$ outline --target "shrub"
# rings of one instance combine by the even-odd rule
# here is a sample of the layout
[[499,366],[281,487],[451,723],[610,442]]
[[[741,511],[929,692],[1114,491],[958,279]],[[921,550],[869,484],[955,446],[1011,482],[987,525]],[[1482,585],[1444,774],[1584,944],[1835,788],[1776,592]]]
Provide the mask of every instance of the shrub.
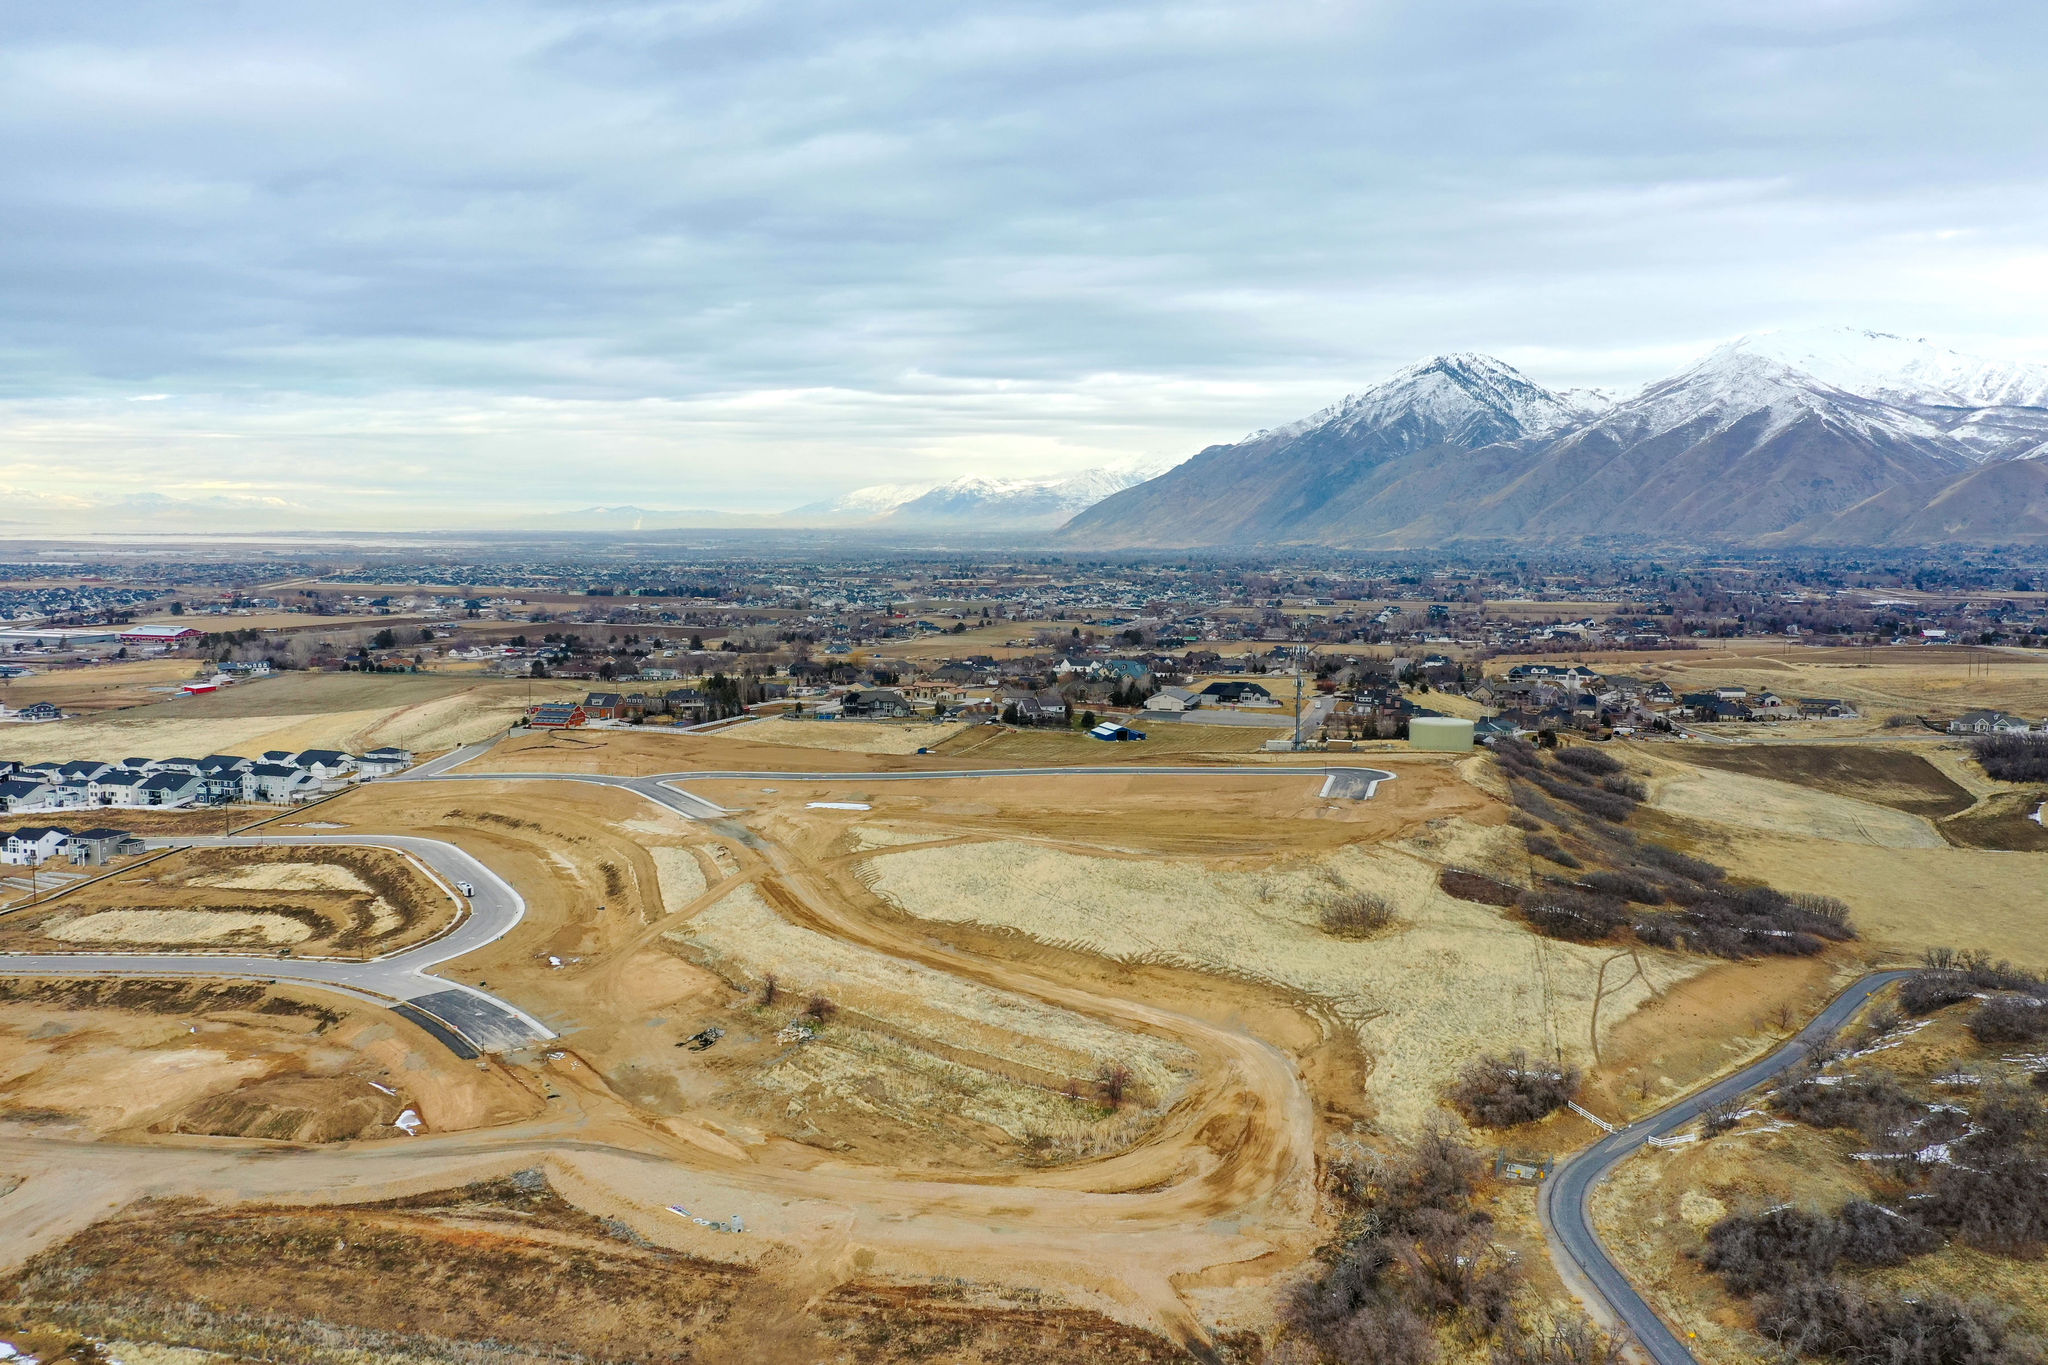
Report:
[[1483,1056],[1465,1070],[1449,1092],[1449,1099],[1470,1122],[1481,1127],[1507,1127],[1540,1119],[1563,1106],[1577,1091],[1581,1076],[1573,1067],[1560,1070],[1532,1064],[1525,1053],[1518,1051],[1507,1056]]
[[1600,942],[1610,937],[1629,920],[1622,903],[1614,898],[1580,893],[1556,887],[1523,892],[1518,898],[1517,911],[1525,921],[1545,936],[1581,942]]
[[1639,780],[1623,775],[1613,775],[1602,779],[1601,788],[1608,793],[1625,797],[1637,803],[1646,800],[1648,794],[1646,786]]
[[1576,869],[1581,866],[1580,860],[1548,836],[1534,833],[1525,834],[1524,844],[1528,852],[1563,866]]
[[1807,1279],[1783,1285],[1766,1296],[1759,1307],[1757,1329],[1787,1353],[1846,1362],[1882,1362],[1886,1365],[2018,1365],[2037,1358],[2027,1346],[2011,1337],[2001,1316],[1990,1307],[1968,1304],[1937,1292],[1888,1301],[1840,1280]]
[[1504,907],[1513,905],[1519,893],[1517,888],[1476,872],[1448,867],[1441,870],[1438,877],[1440,887],[1445,893],[1455,898],[1478,903]]
[[1725,870],[1716,865],[1658,844],[1644,844],[1641,849],[1642,859],[1650,865],[1699,883],[1714,883],[1724,879]]
[[1533,1326],[1520,1324],[1502,1335],[1491,1350],[1491,1365],[1618,1365],[1623,1358],[1624,1339],[1596,1328],[1581,1315],[1556,1318]]
[[2048,1002],[2013,996],[2001,996],[1988,1001],[1979,1009],[1971,1024],[1971,1031],[1979,1042],[1996,1046],[2033,1043],[2048,1038]]
[[1884,718],[1883,727],[1889,729],[1898,729],[1909,728],[1920,723],[1917,716],[1906,713],[1891,713]]
[[1600,894],[1616,896],[1628,901],[1644,904],[1660,904],[1666,899],[1663,890],[1637,873],[1617,871],[1595,871],[1584,878],[1585,885]]
[[1608,754],[1589,747],[1576,746],[1559,750],[1555,755],[1555,762],[1593,776],[1602,776],[1621,773],[1624,765]]
[[1971,742],[1972,753],[1988,775],[1997,780],[2019,783],[2048,781],[2048,734],[2012,734],[1979,737]]
[[1906,1095],[1896,1078],[1885,1072],[1845,1078],[1834,1084],[1824,1085],[1811,1076],[1782,1085],[1770,1095],[1770,1108],[1787,1117],[1819,1129],[1854,1129],[1874,1144],[1890,1144],[1892,1134],[1908,1127],[1925,1112],[1922,1106]]
[[1394,910],[1383,897],[1364,892],[1350,892],[1329,899],[1321,906],[1319,920],[1321,929],[1334,937],[1353,940],[1369,938],[1385,930],[1395,922]]

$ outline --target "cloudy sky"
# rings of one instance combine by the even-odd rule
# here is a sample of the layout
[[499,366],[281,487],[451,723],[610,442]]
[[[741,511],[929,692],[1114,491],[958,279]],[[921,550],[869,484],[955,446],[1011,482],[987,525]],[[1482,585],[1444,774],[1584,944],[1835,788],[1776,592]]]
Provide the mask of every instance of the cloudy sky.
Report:
[[2048,355],[2048,121],[2040,118],[2048,8],[2032,0],[1574,0],[910,4],[742,0],[273,4],[109,2],[6,8],[0,39],[0,522],[57,524],[85,503],[193,498],[213,516],[365,525],[453,525],[565,505],[780,509],[874,482],[1073,471],[1120,458],[1176,454],[1294,418],[1430,352],[1485,349],[1549,383],[1632,387],[1743,331],[1837,321],[1924,334],[1992,353]]

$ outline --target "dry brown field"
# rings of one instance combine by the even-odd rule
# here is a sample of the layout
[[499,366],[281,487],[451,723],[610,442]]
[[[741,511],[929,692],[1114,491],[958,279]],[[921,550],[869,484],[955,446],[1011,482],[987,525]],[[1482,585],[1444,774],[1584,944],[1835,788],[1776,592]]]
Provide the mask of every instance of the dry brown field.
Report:
[[[200,666],[195,660],[161,658],[115,662],[78,667],[53,668],[0,682],[0,702],[15,710],[38,701],[49,701],[67,711],[92,713],[162,702],[167,694],[154,689],[175,687],[193,679]],[[37,727],[0,726],[0,750],[4,750],[13,734]]]

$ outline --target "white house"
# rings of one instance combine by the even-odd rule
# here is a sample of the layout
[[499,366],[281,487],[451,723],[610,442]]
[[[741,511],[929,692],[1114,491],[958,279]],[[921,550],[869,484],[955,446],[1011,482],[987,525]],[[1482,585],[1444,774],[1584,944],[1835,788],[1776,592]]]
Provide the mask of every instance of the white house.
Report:
[[58,856],[71,836],[71,831],[62,827],[24,827],[8,833],[0,847],[0,862],[18,866],[35,866]]
[[411,751],[394,746],[371,750],[357,758],[356,762],[358,775],[366,778],[381,776],[401,771],[412,765],[414,759]]
[[243,800],[252,802],[286,803],[318,792],[322,782],[311,773],[288,765],[263,763],[256,765],[243,775]]

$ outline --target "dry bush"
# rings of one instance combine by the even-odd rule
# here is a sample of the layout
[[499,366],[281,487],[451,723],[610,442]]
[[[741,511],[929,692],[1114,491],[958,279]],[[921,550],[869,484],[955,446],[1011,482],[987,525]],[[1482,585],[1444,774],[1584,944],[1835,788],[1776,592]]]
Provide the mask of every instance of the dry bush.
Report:
[[1937,1292],[1889,1300],[1838,1279],[1793,1281],[1764,1296],[1757,1315],[1757,1329],[1788,1354],[1846,1362],[1891,1365],[2039,1365],[2039,1350],[2008,1330],[2005,1314],[1990,1305],[1969,1304]]
[[810,996],[802,1015],[821,1025],[829,1023],[838,1013],[838,1006],[829,998],[821,994]]
[[1375,936],[1394,924],[1396,918],[1392,906],[1382,897],[1368,892],[1349,892],[1327,899],[1319,909],[1319,925],[1324,932],[1340,939],[1359,940]]
[[1473,1125],[1494,1128],[1508,1127],[1537,1120],[1562,1107],[1577,1091],[1581,1077],[1575,1068],[1556,1069],[1531,1063],[1526,1054],[1518,1050],[1506,1057],[1485,1055],[1466,1068],[1447,1094],[1451,1102]]
[[1973,755],[1991,778],[2008,782],[2048,782],[2048,735],[2033,734],[1979,736],[1970,743]]
[[1529,833],[1525,835],[1525,847],[1530,854],[1544,858],[1561,866],[1575,869],[1581,866],[1580,860],[1557,843],[1555,839],[1543,834]]
[[1440,870],[1438,879],[1440,888],[1447,894],[1455,898],[1481,904],[1505,907],[1515,904],[1520,889],[1477,872],[1446,867]]
[[1923,1014],[1993,991],[2013,991],[2038,996],[2048,992],[2048,986],[2038,974],[2001,960],[1995,962],[1984,952],[1960,952],[1945,947],[1927,950],[1924,970],[1901,986],[1900,1006],[1912,1014]]
[[1610,938],[1629,921],[1623,905],[1618,899],[1553,887],[1522,892],[1517,904],[1519,916],[1545,936],[1579,942],[1600,942]]
[[1663,889],[1634,871],[1602,871],[1590,872],[1583,880],[1585,885],[1595,892],[1642,904],[1662,904],[1666,898]]
[[1907,713],[1890,713],[1883,719],[1883,726],[1887,729],[1901,729],[1913,727],[1919,724],[1919,720],[1917,716]]
[[1774,1090],[1768,1101],[1771,1110],[1816,1129],[1854,1129],[1872,1143],[1888,1143],[1891,1135],[1916,1121],[1925,1112],[1923,1107],[1904,1092],[1895,1076],[1881,1072],[1863,1076],[1844,1077],[1832,1084],[1822,1084],[1817,1074],[1788,1082]]
[[2048,1038],[2048,1003],[2037,999],[2013,996],[2001,996],[1988,1001],[1979,1009],[1970,1026],[1972,1034],[1979,1042],[1996,1046],[2036,1043]]
[[1456,1326],[1472,1339],[1483,1340],[1510,1326],[1509,1309],[1521,1277],[1511,1258],[1492,1242],[1488,1217],[1470,1206],[1483,1164],[1474,1152],[1439,1130],[1425,1135],[1405,1161],[1386,1163],[1360,1156],[1338,1163],[1330,1173],[1346,1229],[1340,1246],[1313,1277],[1295,1286],[1280,1307],[1280,1319],[1289,1336],[1308,1346],[1318,1360],[1346,1365],[1426,1365],[1438,1356],[1438,1326]]
[[1517,1324],[1498,1338],[1491,1351],[1491,1365],[1618,1365],[1624,1357],[1626,1338],[1599,1329],[1582,1315],[1564,1315],[1533,1324]]
[[1558,751],[1555,755],[1555,762],[1592,776],[1605,776],[1622,773],[1624,765],[1610,755],[1588,747],[1570,747]]

